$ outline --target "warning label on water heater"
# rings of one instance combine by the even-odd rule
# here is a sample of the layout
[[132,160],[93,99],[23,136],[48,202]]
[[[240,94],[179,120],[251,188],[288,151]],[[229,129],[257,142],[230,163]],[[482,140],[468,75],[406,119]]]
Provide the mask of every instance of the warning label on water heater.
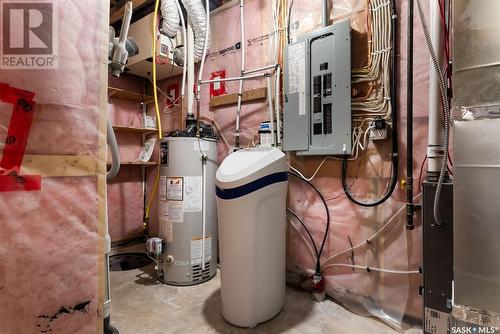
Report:
[[163,201],[166,200],[166,176],[160,176],[159,187],[159,199]]
[[176,201],[182,201],[183,199],[184,182],[183,177],[167,177],[166,180],[166,198],[167,200]]
[[[193,238],[191,242],[191,264],[194,265],[201,264],[203,255],[202,252],[202,240],[204,240],[201,237],[197,238]],[[211,237],[207,237],[206,236],[204,245],[205,253],[205,262],[209,262],[211,259],[212,253],[211,255],[212,245],[212,239]]]
[[167,221],[173,223],[183,223],[184,220],[183,203],[182,201],[171,201],[169,202],[168,203],[168,216]]
[[166,222],[168,221],[169,211],[169,203],[166,201],[160,200],[159,203],[159,220],[162,221]]
[[184,212],[202,212],[202,176],[196,176],[194,177],[184,177],[185,184],[184,189]]

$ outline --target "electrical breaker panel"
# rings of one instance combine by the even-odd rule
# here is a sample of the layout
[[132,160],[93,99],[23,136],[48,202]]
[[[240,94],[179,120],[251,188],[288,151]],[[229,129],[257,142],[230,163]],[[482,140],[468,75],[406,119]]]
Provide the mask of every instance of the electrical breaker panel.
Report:
[[351,136],[351,49],[350,26],[349,20],[344,20],[320,30],[297,38],[296,42],[287,45],[285,52],[284,76],[285,104],[283,139],[283,151],[297,151],[297,155],[342,155],[351,154],[352,147]]

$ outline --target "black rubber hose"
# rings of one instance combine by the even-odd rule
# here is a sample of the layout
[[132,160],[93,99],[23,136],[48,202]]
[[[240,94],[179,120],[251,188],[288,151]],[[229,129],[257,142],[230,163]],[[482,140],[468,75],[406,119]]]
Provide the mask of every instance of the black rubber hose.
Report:
[[397,65],[398,44],[397,43],[397,21],[398,17],[397,15],[396,0],[392,0],[392,14],[391,25],[392,31],[391,42],[392,46],[391,69],[391,114],[392,124],[391,131],[392,155],[391,159],[392,163],[391,181],[383,197],[373,202],[362,202],[354,198],[347,184],[347,167],[348,157],[344,155],[342,166],[342,183],[343,189],[346,195],[351,201],[360,206],[367,207],[372,207],[380,205],[390,198],[395,189],[398,182],[399,152],[398,143],[398,135],[397,131],[398,125],[398,112],[397,99],[398,95],[397,88],[398,88],[397,81],[398,76]]
[[318,253],[318,260],[316,266],[316,274],[321,274],[321,272],[320,259],[324,249],[328,236],[330,224],[330,215],[329,211],[328,206],[325,199],[319,190],[310,182],[303,178],[299,175],[293,172],[287,172],[305,183],[310,187],[311,187],[321,200],[322,201],[325,208],[326,214],[326,218],[327,218],[324,236]]
[[313,245],[315,253],[316,259],[316,266],[318,266],[319,260],[319,253],[315,242],[313,237],[308,228],[305,224],[293,211],[288,208],[287,207],[287,212],[291,215],[298,221],[299,221],[306,231]]

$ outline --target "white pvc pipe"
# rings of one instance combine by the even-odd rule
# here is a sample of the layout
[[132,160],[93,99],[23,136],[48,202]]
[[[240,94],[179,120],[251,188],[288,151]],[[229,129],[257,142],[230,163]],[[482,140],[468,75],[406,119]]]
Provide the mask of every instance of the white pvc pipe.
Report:
[[[444,152],[444,132],[442,118],[442,104],[437,74],[430,59],[429,97],[429,118],[428,141],[427,156],[428,154],[428,172],[439,173],[443,162]],[[430,5],[431,18],[430,19],[430,30],[432,43],[435,47],[436,54],[439,61],[442,62],[443,56],[443,32],[440,13],[440,9],[438,0],[431,0]]]
[[275,87],[275,111],[276,115],[277,131],[277,145],[281,145],[281,129],[280,104],[280,81],[281,69],[279,65],[278,64],[275,75],[276,80]]
[[249,70],[247,70],[243,71],[244,76],[245,75],[267,70],[272,69],[278,68],[276,67],[280,65],[275,64],[274,65],[270,65],[253,69]]
[[[246,43],[245,39],[244,16],[244,0],[240,0],[240,20],[241,42],[241,70],[240,72],[241,76],[245,76],[245,63]],[[240,125],[240,118],[242,102],[243,86],[243,80],[240,80],[239,88],[238,93],[237,110],[236,121],[236,147],[239,147]]]
[[253,75],[236,77],[222,78],[216,79],[204,80],[200,81],[200,84],[205,84],[218,82],[237,81],[250,80],[252,79],[263,78],[267,76],[271,75],[271,73],[264,73],[260,74],[257,74]]
[[202,159],[202,213],[202,246],[201,244],[202,250],[201,249],[202,256],[202,271],[205,270],[205,249],[206,227],[206,158],[203,154]]
[[270,75],[266,77],[267,82],[267,86],[268,104],[269,116],[270,120],[270,124],[272,143],[273,147],[276,147],[276,141],[274,125],[273,112],[272,95],[271,84],[271,80]]
[[182,25],[183,41],[183,48],[184,52],[183,61],[183,75],[182,82],[181,97],[183,98],[185,94],[186,79],[187,71],[187,58],[185,55],[185,53],[187,49],[186,42],[187,44],[187,30],[185,22],[183,13],[179,2],[181,0],[176,0],[176,4]]
[[194,33],[191,24],[190,20],[188,18],[187,35],[187,48],[185,48],[187,55],[187,64],[188,68],[187,75],[187,114],[190,116],[194,115],[193,109],[194,97],[193,86],[194,88]]

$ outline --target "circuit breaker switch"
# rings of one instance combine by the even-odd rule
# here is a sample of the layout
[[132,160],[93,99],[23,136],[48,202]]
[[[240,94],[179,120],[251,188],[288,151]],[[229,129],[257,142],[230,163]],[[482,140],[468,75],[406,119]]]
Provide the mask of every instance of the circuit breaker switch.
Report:
[[332,75],[330,72],[329,74],[325,74],[323,77],[323,95],[324,97],[331,96],[332,94]]

